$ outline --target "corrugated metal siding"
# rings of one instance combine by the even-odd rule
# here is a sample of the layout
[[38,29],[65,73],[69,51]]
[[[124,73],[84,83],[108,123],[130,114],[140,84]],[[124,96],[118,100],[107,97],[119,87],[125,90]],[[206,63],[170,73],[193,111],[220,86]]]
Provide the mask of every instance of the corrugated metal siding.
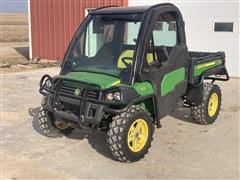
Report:
[[31,21],[32,39],[32,57],[39,57],[43,59],[63,59],[65,52],[72,37],[78,27],[85,16],[85,8],[93,8],[111,5],[126,6],[128,5],[128,0],[63,0],[59,1],[55,0],[30,0]]

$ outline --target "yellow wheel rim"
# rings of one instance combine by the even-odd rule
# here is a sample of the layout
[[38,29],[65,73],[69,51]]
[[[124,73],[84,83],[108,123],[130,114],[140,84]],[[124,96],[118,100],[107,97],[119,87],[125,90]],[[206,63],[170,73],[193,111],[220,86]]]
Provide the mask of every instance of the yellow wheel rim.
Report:
[[57,128],[63,130],[71,126],[70,125],[70,124],[56,121],[55,120],[55,124]]
[[147,141],[149,132],[148,127],[148,126],[145,120],[141,119],[138,119],[134,121],[129,129],[128,134],[127,140],[128,144],[128,148],[129,147],[131,151],[136,152],[138,152],[142,150],[145,145]]
[[217,110],[219,101],[218,99],[218,95],[215,93],[213,93],[210,97],[208,105],[208,113],[210,117],[213,117],[215,114]]

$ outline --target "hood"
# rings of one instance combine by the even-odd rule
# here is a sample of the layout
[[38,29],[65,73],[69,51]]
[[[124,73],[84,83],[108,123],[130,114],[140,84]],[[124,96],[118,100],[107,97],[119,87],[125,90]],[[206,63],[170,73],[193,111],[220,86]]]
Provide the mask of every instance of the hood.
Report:
[[94,84],[98,85],[103,89],[109,88],[120,83],[120,79],[114,76],[103,74],[98,73],[94,72],[69,72],[69,73],[63,76],[60,76],[69,79],[75,80],[88,83]]

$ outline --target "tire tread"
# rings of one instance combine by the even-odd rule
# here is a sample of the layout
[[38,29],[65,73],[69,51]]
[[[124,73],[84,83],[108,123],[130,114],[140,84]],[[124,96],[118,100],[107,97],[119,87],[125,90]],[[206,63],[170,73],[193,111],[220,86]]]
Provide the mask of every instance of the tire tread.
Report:
[[[132,162],[125,154],[123,149],[124,145],[124,139],[122,138],[124,135],[124,129],[126,132],[127,127],[127,123],[128,119],[137,114],[140,112],[146,113],[146,114],[150,116],[150,113],[146,110],[136,105],[133,105],[125,112],[115,116],[110,124],[110,129],[108,132],[108,137],[107,141],[110,148],[110,150],[112,154],[116,159],[117,160],[123,162]],[[153,140],[152,134],[149,134],[150,140],[149,138],[150,142]],[[144,156],[148,151],[140,158],[140,159],[144,157]],[[150,144],[149,148],[151,147],[151,143]]]
[[[216,86],[220,89],[218,86],[210,83],[204,83],[203,92],[203,102],[199,105],[195,106],[191,106],[191,112],[192,116],[196,123],[200,124],[205,125],[211,124],[215,122],[217,117],[219,115],[219,111],[218,109],[216,113],[215,116],[214,114],[215,118],[211,118],[211,120],[207,117],[208,112],[206,112],[206,106],[208,106],[208,99],[212,90]],[[219,93],[220,96],[218,98],[220,99],[219,104],[220,102],[219,106],[221,106],[221,90]]]

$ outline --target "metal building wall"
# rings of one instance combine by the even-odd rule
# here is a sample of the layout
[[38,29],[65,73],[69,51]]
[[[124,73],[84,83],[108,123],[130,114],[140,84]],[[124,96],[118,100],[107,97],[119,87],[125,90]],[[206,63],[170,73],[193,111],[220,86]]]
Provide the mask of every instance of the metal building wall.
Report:
[[111,5],[126,6],[128,5],[128,0],[30,0],[31,37],[32,51],[32,57],[38,57],[42,59],[57,59],[55,60],[63,59],[64,54],[73,35],[79,25],[85,16],[85,8],[93,8]]
[[[239,1],[222,1],[224,2],[214,1],[210,2],[206,1],[182,1],[168,0],[168,2],[173,2],[180,10],[183,16],[185,22],[185,26],[187,42],[188,49],[191,51],[213,51],[211,52],[224,51],[226,54],[226,65],[230,76],[235,77],[240,77],[240,56],[239,52],[240,46],[239,42],[240,30],[239,26],[240,22],[239,13]],[[233,32],[214,32],[214,22],[227,22],[234,23],[233,28]],[[150,0],[146,1],[134,0],[129,0],[128,3],[129,6],[137,6],[152,5],[164,2],[163,0]]]

